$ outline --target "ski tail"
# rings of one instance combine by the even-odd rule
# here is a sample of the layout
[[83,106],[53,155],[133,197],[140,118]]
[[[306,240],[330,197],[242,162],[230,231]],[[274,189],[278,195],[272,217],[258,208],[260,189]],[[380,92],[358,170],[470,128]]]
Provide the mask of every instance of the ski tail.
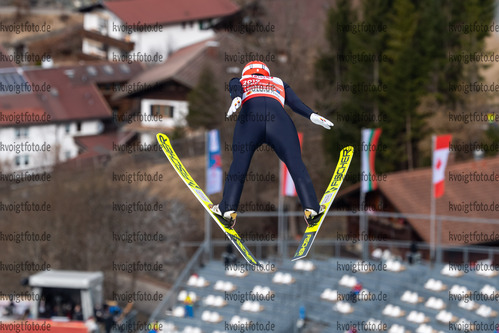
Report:
[[321,218],[318,223],[311,227],[310,226],[306,229],[298,247],[292,259],[294,261],[306,257],[324,220],[344,179],[352,160],[354,149],[351,145],[342,149],[340,153],[340,157],[336,167],[335,171],[329,184],[320,202],[320,205],[324,205],[325,209]]
[[234,229],[228,228],[222,224],[218,217],[211,211],[210,206],[212,202],[204,192],[193,179],[185,168],[175,152],[168,137],[161,133],[157,133],[157,140],[166,156],[180,177],[198,200],[208,212],[218,225],[224,232],[232,243],[245,259],[249,263],[256,266],[261,266],[261,265],[245,245],[240,237]]

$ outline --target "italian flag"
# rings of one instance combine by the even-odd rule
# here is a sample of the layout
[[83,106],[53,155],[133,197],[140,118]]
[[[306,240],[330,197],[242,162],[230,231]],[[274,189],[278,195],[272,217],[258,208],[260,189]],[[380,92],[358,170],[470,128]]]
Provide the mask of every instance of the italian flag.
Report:
[[434,137],[433,157],[432,166],[432,181],[433,185],[434,197],[437,198],[441,197],[444,193],[444,185],[445,171],[449,153],[449,149],[452,136],[450,135],[443,135]]
[[374,190],[378,189],[378,184],[375,178],[375,156],[377,144],[382,131],[380,127],[376,129],[362,129],[361,136],[361,172],[361,191],[364,193]]
[[[297,196],[297,194],[293,180],[286,165],[281,161],[281,190],[283,195],[286,196]],[[300,148],[302,143],[303,133],[299,132],[298,135],[300,143]]]

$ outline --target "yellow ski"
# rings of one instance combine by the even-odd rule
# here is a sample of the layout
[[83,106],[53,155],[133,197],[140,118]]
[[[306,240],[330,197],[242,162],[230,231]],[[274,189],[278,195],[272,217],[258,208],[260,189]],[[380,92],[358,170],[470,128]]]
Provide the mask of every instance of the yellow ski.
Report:
[[242,240],[233,228],[228,228],[220,222],[221,217],[219,217],[211,211],[209,207],[212,203],[211,201],[201,188],[196,183],[184,167],[171,145],[169,138],[165,135],[161,133],[157,133],[157,139],[165,154],[172,165],[182,179],[195,196],[215,221],[220,228],[224,231],[227,236],[245,259],[251,264],[257,266],[262,266],[255,258],[251,252],[247,249]]
[[342,149],[340,153],[340,158],[328,187],[325,192],[320,202],[320,205],[324,205],[325,209],[322,214],[319,221],[313,226],[307,227],[296,252],[292,260],[293,261],[303,258],[307,255],[326,215],[342,183],[350,165],[353,156],[354,148],[349,146]]

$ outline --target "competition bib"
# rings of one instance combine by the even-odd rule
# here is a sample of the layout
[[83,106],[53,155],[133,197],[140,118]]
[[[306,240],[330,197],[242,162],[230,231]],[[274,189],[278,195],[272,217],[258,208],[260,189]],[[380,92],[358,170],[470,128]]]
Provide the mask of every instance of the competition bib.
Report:
[[285,100],[284,85],[282,80],[276,77],[263,76],[259,75],[245,75],[240,79],[243,89],[242,103],[254,97],[269,97],[278,100],[283,107]]

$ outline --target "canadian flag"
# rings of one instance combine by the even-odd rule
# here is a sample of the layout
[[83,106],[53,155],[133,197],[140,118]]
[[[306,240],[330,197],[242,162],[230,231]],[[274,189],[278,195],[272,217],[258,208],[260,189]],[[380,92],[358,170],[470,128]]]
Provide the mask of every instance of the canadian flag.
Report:
[[444,185],[445,171],[447,163],[449,152],[450,143],[453,135],[442,135],[440,136],[436,136],[434,141],[433,160],[433,174],[432,178],[434,194],[434,197],[437,198],[441,197],[444,193]]

